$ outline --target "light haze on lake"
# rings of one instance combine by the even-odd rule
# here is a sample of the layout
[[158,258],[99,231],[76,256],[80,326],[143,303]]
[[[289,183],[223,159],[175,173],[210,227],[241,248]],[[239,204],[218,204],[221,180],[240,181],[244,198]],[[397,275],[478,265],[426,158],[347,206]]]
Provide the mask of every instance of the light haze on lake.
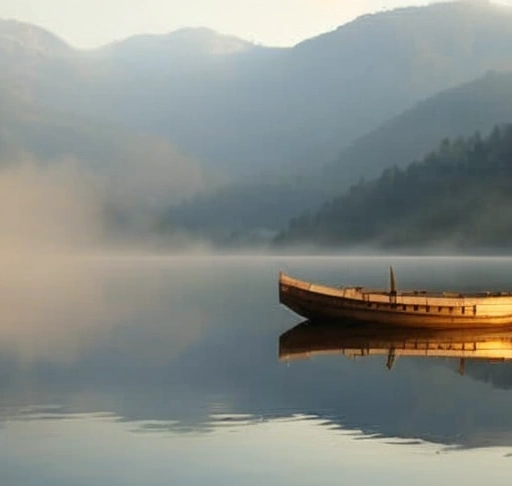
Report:
[[0,484],[32,486],[98,485],[281,484],[427,484],[462,481],[466,484],[510,484],[507,472],[512,451],[512,364],[467,363],[465,375],[458,375],[456,359],[400,358],[389,372],[382,356],[351,360],[341,355],[286,362],[278,359],[279,336],[304,320],[278,304],[277,280],[279,269],[304,279],[339,285],[350,284],[386,287],[389,264],[394,266],[398,288],[489,290],[512,288],[512,259],[488,258],[192,256],[108,256],[58,259],[52,267],[37,266],[2,281],[3,318],[0,330]]

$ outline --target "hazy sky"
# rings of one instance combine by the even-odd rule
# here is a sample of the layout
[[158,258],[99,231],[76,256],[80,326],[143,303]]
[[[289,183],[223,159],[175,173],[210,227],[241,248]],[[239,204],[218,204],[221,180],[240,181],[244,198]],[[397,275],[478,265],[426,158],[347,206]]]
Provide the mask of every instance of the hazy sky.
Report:
[[292,45],[308,37],[331,30],[362,14],[409,5],[423,5],[437,0],[242,0],[0,0],[0,18],[12,18],[38,24],[59,35],[73,45],[79,47],[93,47],[138,33],[162,33],[188,26],[206,26],[223,33],[232,34],[264,45]]

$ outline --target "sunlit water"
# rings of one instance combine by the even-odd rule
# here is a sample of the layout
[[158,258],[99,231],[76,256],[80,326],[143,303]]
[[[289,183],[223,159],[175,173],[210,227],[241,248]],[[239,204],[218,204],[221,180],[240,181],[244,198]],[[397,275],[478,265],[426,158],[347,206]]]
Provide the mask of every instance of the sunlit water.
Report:
[[335,284],[387,285],[388,266],[394,266],[398,287],[464,290],[512,290],[512,259],[317,257],[106,257],[64,261],[52,267],[36,265],[2,280],[0,300],[3,310],[0,329],[0,486],[255,484],[309,485],[314,484],[446,484],[460,480],[467,484],[509,484],[512,446],[512,363],[467,363],[464,375],[458,373],[456,359],[400,358],[389,371],[382,356],[350,360],[343,356],[318,356],[306,361],[278,361],[279,336],[303,320],[278,304],[277,279],[279,269],[301,278]]

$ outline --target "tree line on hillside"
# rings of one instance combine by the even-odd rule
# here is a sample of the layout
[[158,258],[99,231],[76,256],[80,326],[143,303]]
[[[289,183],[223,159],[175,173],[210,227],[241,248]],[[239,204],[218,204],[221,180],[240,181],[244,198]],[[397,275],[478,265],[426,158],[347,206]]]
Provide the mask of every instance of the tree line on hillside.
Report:
[[415,162],[403,169],[394,166],[383,171],[379,178],[368,182],[363,180],[351,187],[348,192],[327,202],[316,213],[306,213],[292,220],[286,230],[280,233],[276,239],[277,244],[302,243],[343,247],[364,244],[384,248],[431,246],[450,246],[468,248],[506,248],[512,241],[512,123],[495,127],[485,139],[477,132],[469,137],[443,140],[437,150],[426,155],[422,161]]

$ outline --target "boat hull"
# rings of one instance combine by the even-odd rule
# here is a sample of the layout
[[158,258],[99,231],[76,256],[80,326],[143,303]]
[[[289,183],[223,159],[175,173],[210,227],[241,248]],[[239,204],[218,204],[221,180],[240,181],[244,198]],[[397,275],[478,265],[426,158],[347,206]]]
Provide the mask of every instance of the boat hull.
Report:
[[[281,303],[299,315],[311,320],[338,320],[347,319],[385,325],[414,327],[451,328],[478,328],[500,326],[510,326],[512,322],[512,297],[483,298],[471,299],[466,297],[454,298],[445,298],[422,296],[404,297],[381,293],[358,293],[357,288],[340,289],[313,284],[280,274],[279,283],[279,299]],[[351,297],[345,297],[345,290],[351,290]]]

